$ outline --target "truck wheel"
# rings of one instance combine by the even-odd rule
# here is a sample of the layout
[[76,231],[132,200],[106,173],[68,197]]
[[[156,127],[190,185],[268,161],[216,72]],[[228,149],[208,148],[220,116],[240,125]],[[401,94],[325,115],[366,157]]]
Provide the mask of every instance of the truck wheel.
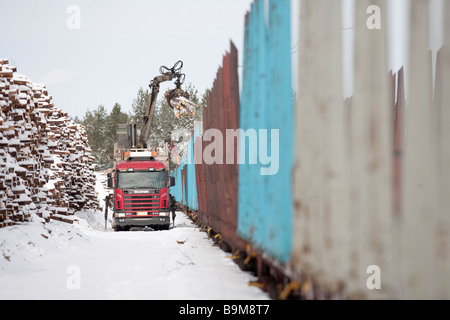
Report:
[[114,226],[114,231],[117,232],[122,231],[122,229],[119,225],[115,225],[117,226]]

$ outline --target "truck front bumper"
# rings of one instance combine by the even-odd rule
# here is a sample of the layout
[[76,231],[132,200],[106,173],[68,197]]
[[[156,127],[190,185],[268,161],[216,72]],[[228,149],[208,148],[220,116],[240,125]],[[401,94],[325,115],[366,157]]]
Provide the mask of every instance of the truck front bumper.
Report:
[[117,225],[123,227],[127,226],[134,227],[132,226],[141,227],[147,226],[164,225],[169,225],[170,223],[170,217],[168,216],[156,216],[148,217],[150,216],[145,216],[143,217],[114,217],[113,220],[113,226]]

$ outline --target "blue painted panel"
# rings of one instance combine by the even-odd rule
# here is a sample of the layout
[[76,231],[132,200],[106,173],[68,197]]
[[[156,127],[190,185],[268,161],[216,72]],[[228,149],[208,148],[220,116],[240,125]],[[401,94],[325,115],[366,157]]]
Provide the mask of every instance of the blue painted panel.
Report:
[[[196,180],[195,168],[194,159],[194,151],[193,146],[195,138],[199,136],[199,129],[200,128],[196,127],[195,132],[193,136],[191,136],[186,154],[184,155],[180,165],[172,174],[176,180],[176,185],[173,187],[171,187],[171,193],[179,203],[189,207],[192,210],[198,210],[198,202]],[[182,176],[181,171],[186,168],[186,185],[183,184]]]
[[[244,59],[240,114],[240,127],[248,133],[252,131],[257,134],[258,148],[249,148],[248,138],[240,137],[240,156],[245,158],[246,163],[239,166],[238,229],[239,235],[250,242],[256,247],[283,263],[289,261],[291,249],[293,211],[292,204],[291,172],[294,159],[293,141],[294,133],[294,113],[291,80],[290,5],[290,0],[256,0],[252,5],[251,11],[246,19],[244,39]],[[249,157],[257,151],[257,164],[249,164]],[[264,163],[264,155],[272,159],[271,164]],[[272,172],[264,172],[270,167],[272,167]]]
[[189,144],[188,151],[186,155],[186,163],[187,171],[186,175],[187,183],[186,198],[188,207],[192,210],[198,210],[198,202],[197,191],[196,178],[194,158],[194,143],[195,139],[199,136],[199,129],[200,128],[196,127],[194,134],[191,138]]
[[176,182],[175,186],[171,187],[170,190],[171,195],[174,196],[177,202],[184,204],[183,200],[182,181],[181,175],[182,165],[181,165],[170,174],[174,177],[175,177],[175,182]]

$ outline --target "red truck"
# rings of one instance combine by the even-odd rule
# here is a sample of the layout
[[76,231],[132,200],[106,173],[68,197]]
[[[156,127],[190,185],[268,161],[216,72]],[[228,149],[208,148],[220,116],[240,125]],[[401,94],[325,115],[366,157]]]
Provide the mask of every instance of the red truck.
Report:
[[153,157],[151,152],[131,152],[129,159],[115,163],[115,176],[109,175],[108,180],[108,186],[114,189],[113,198],[113,214],[112,225],[115,231],[129,230],[130,227],[151,227],[156,230],[168,230],[170,225],[170,207],[169,188],[175,185],[175,181],[174,177],[170,177],[165,162],[158,161]]
[[[154,229],[169,229],[170,223],[170,201],[169,188],[175,185],[175,178],[169,176],[169,158],[168,145],[166,141],[164,147],[151,148],[147,145],[158,94],[160,89],[160,83],[175,80],[176,88],[165,93],[165,97],[169,105],[178,117],[185,113],[192,112],[198,106],[189,100],[189,94],[181,89],[185,76],[181,71],[183,65],[182,61],[178,61],[172,68],[161,66],[160,71],[161,75],[155,77],[149,85],[151,91],[147,101],[147,107],[142,118],[142,125],[139,136],[135,124],[117,124],[114,148],[114,174],[108,174],[108,187],[114,190],[112,196],[113,208],[113,216],[112,225],[115,231],[128,230],[132,227],[150,226]],[[107,195],[106,200],[105,220],[107,217],[107,209],[112,195]]]

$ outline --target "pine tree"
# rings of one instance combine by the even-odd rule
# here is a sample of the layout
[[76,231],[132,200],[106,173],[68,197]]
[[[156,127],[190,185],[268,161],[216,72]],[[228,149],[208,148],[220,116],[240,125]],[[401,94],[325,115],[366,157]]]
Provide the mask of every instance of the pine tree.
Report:
[[111,159],[113,158],[114,146],[116,132],[116,128],[117,124],[127,124],[129,121],[129,115],[123,112],[122,113],[120,104],[116,103],[108,116],[106,120],[105,127],[105,137],[104,137],[106,144],[105,148],[106,152]]
[[146,111],[148,98],[149,94],[149,90],[147,89],[145,90],[141,87],[138,91],[137,95],[135,99],[133,99],[132,106],[132,112],[129,117],[131,122],[137,124],[137,127],[139,131],[142,126],[143,117]]
[[75,118],[71,117],[71,121],[72,119],[75,123],[79,124],[83,123],[82,122],[79,118],[78,116],[73,117]]
[[152,123],[150,135],[150,145],[159,145],[167,141],[173,141],[179,157],[183,157],[187,143],[194,130],[194,125],[195,121],[201,121],[202,117],[203,109],[206,104],[209,89],[200,97],[197,89],[192,84],[188,84],[184,89],[189,95],[189,99],[198,106],[195,111],[195,115],[189,114],[184,114],[181,118],[176,118],[173,110],[163,96],[159,99]]
[[107,117],[106,109],[103,105],[99,105],[96,110],[92,111],[87,110],[87,111],[83,119],[82,124],[85,126],[89,141],[90,146],[93,152],[93,154],[96,158],[96,162],[102,166],[106,165],[109,161],[108,156],[106,151],[105,132],[106,127],[105,124]]
[[168,105],[165,99],[160,99],[157,104],[152,122],[150,133],[150,144],[156,146],[161,144],[168,140],[170,141],[171,134],[175,127],[175,123],[176,119],[173,111]]

